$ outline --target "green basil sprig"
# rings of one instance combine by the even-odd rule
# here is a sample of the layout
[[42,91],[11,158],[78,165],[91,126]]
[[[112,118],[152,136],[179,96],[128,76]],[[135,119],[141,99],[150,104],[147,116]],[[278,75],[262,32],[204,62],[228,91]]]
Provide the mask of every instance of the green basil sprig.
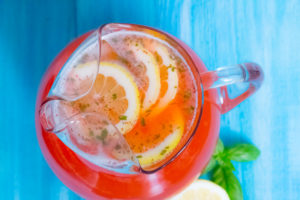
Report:
[[259,149],[253,145],[249,144],[238,144],[232,147],[224,147],[223,142],[219,139],[217,144],[213,155],[210,161],[201,175],[211,172],[211,180],[226,190],[231,200],[242,200],[243,196],[242,189],[239,181],[234,174],[235,169],[231,161],[246,162],[256,160],[260,154]]

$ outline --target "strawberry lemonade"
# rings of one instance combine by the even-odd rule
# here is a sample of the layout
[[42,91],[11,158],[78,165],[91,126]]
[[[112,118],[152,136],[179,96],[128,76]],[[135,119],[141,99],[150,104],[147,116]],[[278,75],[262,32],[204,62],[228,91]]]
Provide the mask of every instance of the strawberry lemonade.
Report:
[[[78,112],[95,112],[104,115],[122,133],[143,169],[153,169],[166,161],[183,146],[187,139],[195,116],[195,112],[197,105],[197,88],[191,71],[179,53],[167,43],[146,33],[131,31],[120,31],[108,34],[102,37],[101,52],[101,60],[97,77],[89,93],[77,100],[70,103],[71,107]],[[98,64],[92,61],[77,65],[75,69],[78,76],[83,76],[89,68],[93,67]],[[98,134],[92,131],[81,137],[94,137],[100,140],[107,135],[106,130]],[[71,82],[75,80],[70,79]]]

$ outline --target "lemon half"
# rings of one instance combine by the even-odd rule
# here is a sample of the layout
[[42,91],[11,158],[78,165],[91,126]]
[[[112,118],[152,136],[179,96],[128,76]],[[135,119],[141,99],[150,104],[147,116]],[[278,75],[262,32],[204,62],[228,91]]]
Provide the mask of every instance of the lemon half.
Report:
[[197,180],[180,193],[170,199],[171,200],[230,200],[229,196],[228,195],[224,189],[218,185],[210,181],[204,180]]

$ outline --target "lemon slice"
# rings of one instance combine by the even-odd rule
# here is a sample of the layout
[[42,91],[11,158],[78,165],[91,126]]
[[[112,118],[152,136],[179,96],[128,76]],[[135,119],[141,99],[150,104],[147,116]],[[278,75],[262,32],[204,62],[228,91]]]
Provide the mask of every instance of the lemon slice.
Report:
[[167,137],[166,137],[164,141],[154,148],[143,153],[137,154],[135,155],[139,158],[139,162],[142,167],[147,167],[152,165],[164,159],[167,155],[173,151],[179,142],[183,131],[183,128],[181,128],[176,130]]
[[149,40],[151,41],[148,41],[144,42],[145,47],[151,51],[159,65],[160,73],[161,88],[158,101],[157,102],[152,110],[153,110],[152,114],[156,115],[164,109],[175,97],[178,91],[179,80],[176,60],[172,58],[173,55],[165,45],[159,42]]
[[159,110],[163,109],[166,106],[174,99],[177,93],[178,89],[178,75],[176,67],[176,63],[175,60],[171,59],[171,56],[167,48],[160,44],[158,44],[153,48],[155,52],[160,58],[162,61],[161,65],[160,63],[161,81],[161,86],[160,97],[156,107]]
[[[87,95],[74,102],[72,102],[73,106],[80,110],[82,112],[97,112],[103,114],[110,119],[111,122],[116,125],[119,130],[123,134],[131,130],[136,123],[137,122],[140,110],[140,97],[138,89],[133,77],[125,68],[120,65],[115,64],[107,62],[101,62],[100,65],[98,74],[91,90]],[[83,69],[89,69],[89,67],[81,67],[81,74],[85,74],[84,73]]]
[[[148,131],[147,135],[155,135],[160,132],[160,138],[162,135],[166,135],[161,142],[156,145],[155,147],[148,150],[140,153],[136,153],[137,159],[138,157],[139,162],[142,167],[148,167],[156,163],[161,161],[169,155],[176,148],[179,143],[183,133],[184,129],[184,121],[183,116],[180,110],[177,106],[172,106],[165,111],[164,115],[154,119],[155,121],[149,121],[149,124],[144,127]],[[165,126],[165,128],[161,129],[158,127],[161,125]],[[150,124],[158,124],[155,128]],[[158,120],[160,124],[154,122]],[[144,136],[145,138],[148,136]]]
[[160,78],[160,73],[158,64],[155,59],[151,52],[140,46],[136,46],[132,44],[130,47],[135,57],[136,61],[143,63],[146,69],[146,76],[148,79],[148,87],[147,87],[145,92],[145,96],[142,103],[142,111],[146,111],[148,109],[155,103],[156,103],[159,97],[161,85]]
[[204,180],[197,180],[180,193],[170,199],[171,200],[230,200],[228,195],[224,189],[218,185],[210,181]]

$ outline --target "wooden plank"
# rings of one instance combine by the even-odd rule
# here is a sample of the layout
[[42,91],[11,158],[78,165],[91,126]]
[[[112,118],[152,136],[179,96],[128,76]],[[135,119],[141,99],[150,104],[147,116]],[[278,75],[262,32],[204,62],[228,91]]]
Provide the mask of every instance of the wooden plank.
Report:
[[34,118],[35,106],[35,99],[40,79],[53,58],[71,39],[75,37],[74,8],[74,1],[18,1],[0,0],[0,66],[1,70],[0,87],[1,94],[0,103],[2,106],[0,118],[0,127],[2,128],[0,146],[0,159],[1,163],[0,172],[0,186],[1,188],[0,199],[59,199],[61,187],[65,187],[55,176],[49,168],[43,158],[36,139]]
[[[300,161],[295,152],[299,151],[299,146],[295,140],[300,131],[300,118],[299,114],[300,86],[298,77],[299,71],[299,39],[300,31],[299,22],[300,18],[299,11],[300,5],[299,1],[272,2],[256,1],[209,1],[204,6],[195,3],[188,6],[193,20],[188,16],[186,27],[182,27],[183,33],[192,26],[190,36],[183,39],[193,47],[211,71],[219,66],[250,61],[254,61],[262,65],[265,75],[265,81],[261,89],[252,97],[227,114],[222,116],[221,137],[227,145],[243,141],[255,143],[262,151],[261,157],[255,163],[235,164],[237,169],[236,173],[241,181],[246,199],[299,199],[300,183]],[[189,4],[189,0],[184,3]]]

